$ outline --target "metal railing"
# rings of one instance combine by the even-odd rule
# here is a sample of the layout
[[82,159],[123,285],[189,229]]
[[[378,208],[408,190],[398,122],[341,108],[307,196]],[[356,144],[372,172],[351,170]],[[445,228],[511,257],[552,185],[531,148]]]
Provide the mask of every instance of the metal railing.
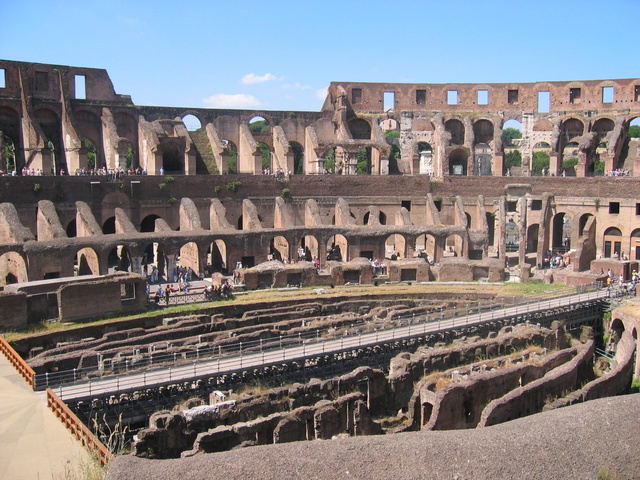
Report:
[[[141,388],[157,381],[151,369],[162,371],[166,381],[171,381],[171,367],[189,366],[191,378],[206,374],[200,364],[217,362],[218,368],[208,371],[214,374],[224,373],[220,366],[225,359],[239,358],[241,368],[243,356],[256,354],[265,360],[256,364],[264,367],[266,361],[272,359],[277,363],[292,359],[286,350],[301,347],[304,358],[314,344],[323,344],[322,350],[314,351],[322,355],[327,352],[326,345],[333,341],[332,351],[345,349],[345,339],[359,338],[359,343],[347,342],[347,348],[374,345],[383,341],[407,338],[442,329],[459,327],[496,320],[508,316],[515,316],[537,311],[563,306],[561,299],[573,295],[580,295],[573,304],[608,297],[609,291],[596,288],[581,287],[562,290],[563,295],[538,295],[535,302],[517,302],[514,296],[510,302],[488,305],[470,305],[464,309],[453,308],[446,311],[442,309],[424,314],[411,314],[392,318],[393,326],[366,331],[364,327],[371,326],[364,322],[354,322],[341,330],[334,327],[322,330],[318,329],[266,339],[203,348],[195,347],[181,352],[157,353],[148,350],[144,357],[134,350],[134,358],[115,361],[98,361],[97,367],[39,374],[35,378],[35,390],[53,387],[95,381],[112,376],[121,378],[141,374]],[[171,349],[171,342],[166,346]],[[366,339],[363,345],[362,337]]]

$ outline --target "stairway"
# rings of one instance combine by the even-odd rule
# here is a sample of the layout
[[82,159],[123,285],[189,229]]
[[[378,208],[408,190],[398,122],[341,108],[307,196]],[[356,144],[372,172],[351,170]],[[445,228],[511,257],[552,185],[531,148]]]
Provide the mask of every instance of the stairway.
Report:
[[206,130],[202,128],[194,131],[188,131],[197,151],[196,160],[196,170],[197,174],[219,174],[214,156],[207,135]]

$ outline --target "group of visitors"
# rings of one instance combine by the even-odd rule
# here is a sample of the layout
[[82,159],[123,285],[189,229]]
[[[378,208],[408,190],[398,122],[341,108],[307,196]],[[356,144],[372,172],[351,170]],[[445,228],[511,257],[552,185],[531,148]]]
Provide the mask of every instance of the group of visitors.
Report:
[[98,169],[80,168],[76,169],[75,176],[106,176],[108,180],[118,180],[126,175],[130,176],[135,175],[147,175],[147,171],[140,167],[127,169],[121,168],[109,168],[103,167]]
[[271,175],[273,174],[276,179],[287,179],[287,180],[291,177],[292,173],[293,172],[289,169],[283,169],[279,168],[272,172],[273,171],[269,168],[265,168],[267,169],[263,169],[262,174],[265,175]]
[[617,169],[606,172],[605,176],[629,176],[630,173],[628,169]]
[[232,285],[226,280],[223,284],[219,285],[209,285],[205,288],[204,292],[206,300],[215,300],[228,299],[232,297],[232,293],[233,289]]
[[554,253],[550,250],[548,250],[543,258],[542,265],[539,265],[539,268],[545,269],[550,268],[562,268],[567,267],[570,263],[570,259],[569,255],[563,255],[558,252]]
[[379,261],[376,257],[376,259],[371,260],[372,270],[373,268],[373,274],[374,276],[385,275],[387,274],[387,265],[383,262]]

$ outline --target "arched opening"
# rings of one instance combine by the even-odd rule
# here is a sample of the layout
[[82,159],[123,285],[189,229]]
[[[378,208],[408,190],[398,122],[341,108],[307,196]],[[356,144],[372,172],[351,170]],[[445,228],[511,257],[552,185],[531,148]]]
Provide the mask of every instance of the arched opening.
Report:
[[578,235],[581,237],[584,233],[584,229],[589,219],[594,216],[591,214],[585,214],[580,217],[579,222],[579,228]]
[[294,174],[304,174],[304,150],[301,144],[295,141],[290,141],[289,144],[292,151],[293,152],[294,168],[293,170]]
[[154,242],[147,245],[145,248],[143,256],[143,264],[145,275],[149,277],[151,282],[154,283],[168,278],[166,268],[167,270],[168,260],[164,244]]
[[5,150],[0,152],[0,170],[6,173],[20,170],[23,160],[19,158],[21,133],[22,123],[20,119],[20,115],[13,109],[5,107],[0,107],[0,144],[4,139]]
[[23,257],[18,252],[8,252],[0,256],[0,286],[15,283],[28,282],[26,263]]
[[473,124],[474,138],[474,143],[481,143],[490,144],[493,140],[494,132],[494,128],[493,123],[486,119],[482,119],[477,121]]
[[140,227],[140,233],[148,233],[155,232],[156,220],[162,218],[157,215],[152,214],[145,217],[142,221]]
[[357,162],[356,166],[358,175],[367,175],[371,174],[371,147],[365,147],[360,150],[357,155]]
[[320,173],[329,174],[335,174],[335,148],[331,148],[325,152],[324,157],[321,161],[324,160],[324,165],[320,164]]
[[476,175],[483,176],[492,176],[492,155],[491,148],[488,144],[484,143],[480,143],[474,146],[474,153],[476,164]]
[[224,274],[228,273],[227,262],[227,250],[226,243],[222,240],[218,239],[210,244],[207,253],[207,265],[206,272],[208,276],[216,272],[220,272]]
[[285,237],[281,236],[276,236],[270,240],[269,254],[268,258],[286,263],[288,263],[290,259],[289,256],[289,242]]
[[182,117],[182,121],[188,131],[196,131],[202,129],[202,124],[199,118],[192,114],[188,114]]
[[447,237],[445,241],[445,250],[443,255],[446,257],[462,257],[464,244],[463,239],[460,235],[456,234],[452,234]]
[[308,235],[302,238],[301,241],[298,253],[299,260],[313,261],[319,258],[319,242],[314,236]]
[[486,218],[488,230],[487,234],[488,238],[488,245],[492,248],[495,244],[495,214],[488,212],[486,214]]
[[399,167],[399,163],[398,163],[401,158],[401,153],[400,149],[398,145],[392,144],[390,148],[388,168],[389,175],[398,175],[405,172],[401,172]]
[[433,149],[429,143],[425,142],[418,142],[416,145],[416,152],[420,157],[420,174],[425,175],[433,176],[434,172],[433,159]]
[[271,152],[268,145],[263,142],[257,142],[257,147],[261,153],[262,159],[261,166],[264,174],[268,174],[273,173],[271,161]]
[[528,227],[527,232],[527,241],[526,254],[532,254],[537,253],[538,246],[539,224],[533,224]]
[[398,138],[400,137],[400,128],[399,124],[395,119],[391,118],[387,118],[380,122],[379,125],[381,129],[384,133],[387,139]]
[[271,131],[271,127],[268,121],[264,117],[260,116],[255,116],[250,119],[248,126],[250,131],[254,134],[269,134]]
[[348,254],[348,243],[346,237],[340,234],[337,234],[330,238],[327,244],[327,260],[340,261],[349,261]]
[[237,148],[234,142],[224,139],[222,142],[226,152],[228,160],[228,174],[234,174],[238,173],[237,162]]
[[445,129],[451,136],[451,140],[448,145],[460,145],[464,144],[464,124],[460,120],[452,119],[446,121],[444,125]]
[[189,242],[183,245],[182,245],[179,251],[179,266],[185,269],[191,268],[197,277],[201,272],[200,251],[198,245],[194,242]]
[[514,253],[519,251],[519,245],[520,239],[519,230],[518,226],[512,218],[505,224],[505,233],[506,253]]
[[113,273],[115,271],[119,271],[130,272],[132,267],[131,256],[127,247],[123,245],[118,245],[110,251],[108,258],[108,269],[109,273]]
[[435,237],[429,234],[422,234],[417,236],[415,241],[414,250],[416,252],[416,256],[421,257],[426,259],[428,263],[434,263],[440,259],[436,259],[436,242]]
[[399,234],[392,234],[386,238],[385,243],[385,258],[392,260],[398,260],[404,258],[406,250],[406,240],[404,236]]
[[603,247],[604,245],[603,257],[608,258],[620,258],[622,251],[622,235],[621,230],[615,227],[611,227],[606,229],[603,236]]
[[630,237],[630,260],[640,260],[640,228],[636,228],[638,229],[633,230]]
[[449,175],[467,176],[467,167],[468,155],[466,151],[462,149],[454,149],[449,155]]
[[93,141],[88,138],[82,138],[82,148],[81,153],[86,155],[86,167],[87,171],[85,172],[80,171],[74,173],[78,174],[89,173],[93,173],[97,169],[101,168],[104,166],[99,159],[99,155],[98,150],[96,146]]
[[472,218],[470,214],[466,212],[465,211],[466,223],[466,227],[470,229],[472,224]]
[[67,226],[66,231],[67,237],[72,238],[77,236],[77,228],[76,219],[74,218],[75,219],[71,220]]
[[182,149],[178,145],[177,143],[171,141],[161,143],[163,155],[163,168],[165,174],[184,174],[184,161]]
[[371,128],[370,124],[365,119],[356,118],[347,123],[353,139],[364,139],[368,140],[371,139]]
[[640,157],[640,117],[633,117],[625,124],[626,132],[618,159],[613,169],[619,171],[615,173],[627,174],[625,173],[629,172],[637,176],[638,173],[634,171],[634,166],[635,158]]
[[243,215],[240,215],[237,221],[237,230],[243,230]]
[[99,275],[100,271],[99,266],[99,257],[93,248],[87,247],[77,251],[74,261],[74,274],[78,276],[89,275]]
[[56,175],[69,173],[65,158],[61,140],[62,136],[61,127],[61,123],[57,114],[53,111],[46,108],[42,108],[35,111],[34,116],[36,121],[39,125],[46,139],[48,139],[47,148],[51,149],[51,169]]
[[552,248],[554,253],[565,253],[569,251],[571,247],[571,219],[563,213],[558,213],[553,218]]
[[[386,225],[386,218],[387,218],[385,213],[381,211],[379,211],[378,220],[381,225]],[[363,219],[363,225],[369,225],[369,221],[371,217],[371,215],[370,211],[367,211],[364,216]]]
[[105,221],[102,227],[102,233],[106,235],[107,234],[114,234],[116,233],[115,222],[115,216],[112,216]]
[[513,173],[512,168],[517,168],[522,167],[522,154],[520,150],[522,139],[522,123],[519,121],[514,119],[510,119],[503,124],[502,136],[501,134],[504,157],[504,168],[503,175],[510,175]]

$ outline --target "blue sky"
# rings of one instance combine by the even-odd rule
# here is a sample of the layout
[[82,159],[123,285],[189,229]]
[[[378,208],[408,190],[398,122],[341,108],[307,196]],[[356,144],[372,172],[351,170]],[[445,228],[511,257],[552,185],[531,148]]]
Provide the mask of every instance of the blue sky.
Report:
[[108,70],[117,93],[131,95],[136,105],[150,105],[319,111],[330,81],[437,83],[533,82],[543,80],[583,80],[640,77],[637,33],[640,29],[640,0],[579,1],[459,0],[420,1],[334,0],[314,1],[161,1],[0,0],[0,55],[1,59],[101,68]]

